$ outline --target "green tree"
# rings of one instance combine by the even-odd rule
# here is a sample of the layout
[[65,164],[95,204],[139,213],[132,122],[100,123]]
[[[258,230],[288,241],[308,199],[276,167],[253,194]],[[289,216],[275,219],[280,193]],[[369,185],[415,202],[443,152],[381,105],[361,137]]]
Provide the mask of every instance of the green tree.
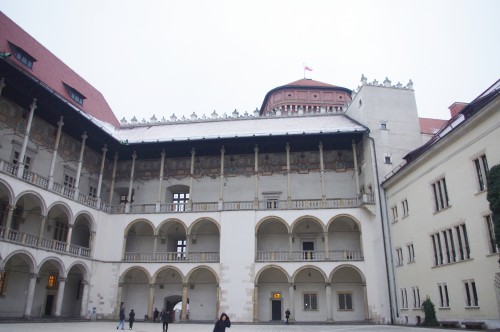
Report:
[[428,296],[425,301],[422,304],[425,316],[424,322],[421,324],[424,326],[438,326],[439,324],[436,317],[436,313],[434,304],[432,302]]
[[492,213],[492,217],[497,246],[500,246],[500,164],[492,167],[488,172],[487,187],[488,188],[487,199],[489,201],[490,209]]

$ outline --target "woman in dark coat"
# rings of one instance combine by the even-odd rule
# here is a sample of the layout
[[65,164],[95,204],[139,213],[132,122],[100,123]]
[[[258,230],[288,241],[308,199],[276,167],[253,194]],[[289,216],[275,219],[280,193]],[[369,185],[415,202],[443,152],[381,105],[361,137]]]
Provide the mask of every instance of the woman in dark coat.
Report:
[[213,332],[225,332],[226,328],[230,328],[231,324],[230,320],[226,313],[222,313],[219,320],[215,323],[215,324]]
[[129,330],[132,330],[133,325],[135,318],[135,313],[133,309],[132,309],[129,314]]

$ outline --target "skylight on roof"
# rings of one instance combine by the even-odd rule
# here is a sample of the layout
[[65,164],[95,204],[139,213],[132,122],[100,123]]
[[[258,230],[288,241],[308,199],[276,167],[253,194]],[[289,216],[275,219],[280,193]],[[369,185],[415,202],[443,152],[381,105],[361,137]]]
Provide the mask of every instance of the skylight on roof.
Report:
[[13,56],[22,63],[29,68],[32,69],[34,61],[36,63],[36,59],[34,58],[21,48],[9,42],[10,45],[12,50]]
[[72,99],[79,104],[83,106],[84,99],[86,99],[86,97],[84,96],[75,89],[64,83],[63,83],[71,99]]

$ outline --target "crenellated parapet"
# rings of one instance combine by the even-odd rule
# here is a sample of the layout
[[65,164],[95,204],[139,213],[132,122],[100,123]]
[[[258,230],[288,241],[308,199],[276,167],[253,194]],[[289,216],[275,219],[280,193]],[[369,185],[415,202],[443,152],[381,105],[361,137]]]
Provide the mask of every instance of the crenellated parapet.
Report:
[[398,81],[398,83],[394,85],[392,83],[386,76],[385,80],[381,83],[375,79],[371,82],[368,82],[368,79],[362,74],[360,81],[361,82],[361,86],[359,86],[355,89],[352,92],[352,97],[354,98],[357,93],[361,88],[361,87],[366,85],[369,86],[374,86],[390,88],[402,89],[413,90],[413,83],[411,79],[410,79],[408,83],[404,86]]

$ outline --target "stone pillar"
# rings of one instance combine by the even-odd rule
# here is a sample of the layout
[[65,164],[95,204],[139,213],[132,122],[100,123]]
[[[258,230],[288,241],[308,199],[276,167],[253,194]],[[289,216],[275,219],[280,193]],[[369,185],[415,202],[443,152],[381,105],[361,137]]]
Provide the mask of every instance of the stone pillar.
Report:
[[67,243],[66,250],[67,251],[71,250],[70,249],[72,235],[73,227],[74,229],[74,224],[69,224],[69,227],[67,237],[65,242]]
[[36,278],[37,280],[38,275],[30,272],[29,276],[30,280],[29,281],[28,289],[27,293],[25,306],[24,313],[23,317],[29,319],[31,317],[31,313],[34,296],[36,283]]
[[191,154],[190,173],[190,177],[189,196],[189,208],[190,212],[192,210],[193,202],[193,190],[194,168],[195,150],[193,147],[191,150]]
[[111,204],[113,200],[114,187],[115,183],[116,175],[117,162],[118,158],[118,153],[116,152],[114,156],[114,162],[113,166],[111,182],[110,189],[109,200],[109,204]]
[[324,183],[324,164],[323,149],[323,145],[321,141],[320,141],[319,145],[320,161],[320,177],[321,185],[322,201],[325,202],[326,202],[325,188]]
[[[154,243],[153,252],[155,255],[157,251],[158,239],[159,235],[158,234],[154,234]],[[155,257],[155,262],[156,260],[156,255]]]
[[47,217],[42,215],[41,217],[40,215],[41,221],[39,231],[39,239],[42,239],[43,237],[46,223]]
[[64,278],[60,277],[58,281],[58,288],[56,302],[55,314],[54,314],[56,318],[61,316],[61,311],[63,302],[65,287],[66,278]]
[[359,177],[358,167],[357,158],[356,145],[354,141],[352,141],[353,158],[354,162],[354,169],[356,188],[356,192],[358,196],[360,194]]
[[148,306],[148,310],[147,312],[148,316],[148,320],[152,320],[153,316],[154,297],[155,286],[154,282],[153,284],[149,284],[149,293]]
[[81,175],[81,171],[83,163],[83,159],[86,139],[88,138],[85,131],[84,132],[82,136],[82,141],[80,153],[79,157],[77,170],[75,182],[75,191],[74,200],[78,201],[80,191],[79,184]]
[[64,125],[63,119],[62,115],[57,123],[58,127],[54,146],[54,150],[52,156],[51,164],[49,172],[48,190],[52,190],[54,181],[53,173],[54,173],[56,158],[57,160],[58,148],[59,144],[62,130],[62,126]]
[[82,281],[83,290],[82,291],[82,297],[81,304],[80,317],[84,319],[88,318],[87,317],[88,299],[89,286],[89,282],[84,280],[85,281]]
[[127,235],[124,235],[124,238],[122,246],[122,261],[125,260],[126,249]]
[[255,185],[254,204],[254,209],[257,210],[258,210],[259,197],[258,193],[259,187],[258,183],[259,181],[259,176],[258,159],[259,155],[258,153],[259,149],[257,145],[257,143],[254,148],[254,160],[255,158],[254,168],[255,176],[254,174],[255,180]]
[[166,150],[162,149],[161,156],[161,160],[159,178],[159,184],[157,200],[156,208],[156,212],[160,212],[160,208],[162,200],[162,185],[164,173],[164,170],[165,154],[166,156],[165,151]]
[[30,133],[34,112],[37,107],[36,103],[37,99],[35,98],[30,106],[30,111],[28,116],[22,148],[20,152],[19,160],[18,161],[19,165],[17,170],[17,174],[16,174],[18,178],[22,178],[24,174],[25,165],[25,161],[24,161]]
[[290,206],[291,200],[291,181],[290,162],[290,146],[288,142],[286,145],[286,152],[287,180],[287,200],[288,206]]
[[295,321],[295,310],[296,312],[294,296],[295,292],[295,284],[294,286],[291,282],[289,285],[289,307],[291,312],[290,316],[289,321]]
[[293,233],[289,233],[288,235],[289,249],[289,255],[288,260],[290,261],[292,260],[293,248]]
[[123,287],[124,283],[121,281],[119,281],[118,284],[116,300],[115,309],[115,315],[118,316],[120,308],[121,308],[122,299]]
[[216,319],[220,318],[218,316],[220,312],[221,298],[221,291],[220,286],[221,285],[217,284],[216,293],[216,310],[215,319]]
[[258,316],[259,305],[258,300],[258,294],[259,296],[258,289],[258,284],[254,284],[253,301],[253,320],[254,322],[258,322],[259,321]]
[[182,287],[182,306],[181,321],[185,321],[187,318],[187,300],[188,284],[184,283]]
[[134,170],[135,172],[135,163],[137,156],[136,152],[134,151],[132,155],[132,162],[130,176],[129,188],[128,193],[126,206],[125,211],[126,213],[130,212],[130,207],[132,202],[133,192]]
[[15,205],[9,205],[8,208],[7,218],[6,221],[4,237],[6,239],[8,239],[11,226],[12,222],[13,214],[16,207]]
[[324,236],[325,259],[327,259],[327,261],[330,257],[329,252],[329,239],[328,232],[324,232],[323,238]]
[[97,200],[97,208],[100,208],[101,202],[101,193],[103,176],[104,168],[105,164],[106,154],[108,150],[106,145],[104,145],[104,146],[102,149],[102,157],[99,175],[97,190],[96,196]]
[[366,283],[362,283],[363,293],[363,299],[365,314],[365,320],[369,320],[370,319],[368,303],[367,291],[366,287]]
[[331,286],[331,284],[330,283],[326,283],[325,285],[326,295],[326,303],[327,317],[327,321],[333,321],[332,299]]
[[95,231],[91,231],[90,234],[89,247],[90,252],[89,254],[91,258],[93,255],[93,250],[95,239],[96,232]]
[[225,151],[224,146],[222,146],[220,151],[221,153],[221,158],[220,177],[220,184],[219,203],[219,210],[222,210],[222,206],[224,194],[223,186],[224,188],[224,182],[225,178],[224,177],[224,157]]

